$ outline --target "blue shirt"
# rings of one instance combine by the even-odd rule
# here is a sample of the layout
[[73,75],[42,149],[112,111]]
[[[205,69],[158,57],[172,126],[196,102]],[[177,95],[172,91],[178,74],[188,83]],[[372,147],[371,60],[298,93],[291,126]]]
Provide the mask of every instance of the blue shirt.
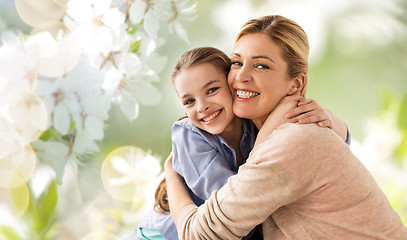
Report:
[[[236,154],[233,148],[227,144],[220,135],[213,135],[198,128],[190,122],[188,117],[178,121],[174,124],[172,129],[173,157],[173,167],[185,180],[194,203],[199,206],[208,198],[214,190],[218,190],[227,183],[227,179],[237,172]],[[157,229],[161,235],[170,240],[178,239],[176,227],[171,217],[170,213],[161,214],[151,210],[139,225],[139,228],[150,228]],[[258,131],[252,121],[246,119],[242,119],[242,127],[243,131],[242,138],[240,142],[241,153],[244,161],[248,158],[250,152],[253,147]]]

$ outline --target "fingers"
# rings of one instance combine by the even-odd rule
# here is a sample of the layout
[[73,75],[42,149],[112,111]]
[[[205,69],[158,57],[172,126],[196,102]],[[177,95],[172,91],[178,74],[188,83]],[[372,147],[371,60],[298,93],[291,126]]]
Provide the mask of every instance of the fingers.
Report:
[[327,119],[322,118],[322,116],[317,114],[313,111],[305,113],[304,113],[297,116],[289,119],[288,122],[292,123],[296,123],[297,122],[306,124],[309,123],[315,123],[326,120]]
[[314,112],[307,112],[309,113],[305,113],[293,118],[287,120],[287,122],[292,123],[296,123],[305,124],[316,123],[321,127],[325,127],[332,128],[332,122],[330,119],[326,119],[321,115],[315,115]]
[[298,106],[300,106],[312,103],[312,102],[316,103],[311,99],[302,98],[298,104]]
[[323,127],[327,127],[332,129],[332,121],[328,119],[318,122],[318,126]]
[[286,118],[290,118],[289,119],[299,115],[302,114],[309,112],[315,109],[312,105],[308,104],[304,104],[300,106],[299,106],[287,112],[285,116]]

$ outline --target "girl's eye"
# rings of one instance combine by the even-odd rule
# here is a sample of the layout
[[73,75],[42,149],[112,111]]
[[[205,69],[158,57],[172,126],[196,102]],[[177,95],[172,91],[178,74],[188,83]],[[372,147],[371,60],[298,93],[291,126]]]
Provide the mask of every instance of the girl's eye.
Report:
[[210,88],[208,91],[208,94],[210,94],[215,92],[220,88],[218,87],[212,87],[214,88]]
[[189,105],[193,103],[195,101],[193,99],[189,99],[185,101],[184,104],[185,105]]
[[255,68],[260,69],[270,69],[267,65],[261,64],[257,64],[256,63]]

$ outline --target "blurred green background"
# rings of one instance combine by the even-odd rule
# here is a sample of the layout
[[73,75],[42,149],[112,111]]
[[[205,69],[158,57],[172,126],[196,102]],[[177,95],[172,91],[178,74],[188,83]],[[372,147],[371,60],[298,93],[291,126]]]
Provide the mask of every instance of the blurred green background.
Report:
[[[262,0],[246,1],[242,0],[226,1],[205,0],[197,2],[197,18],[192,22],[183,21],[191,42],[190,46],[183,42],[174,34],[169,34],[163,26],[160,31],[166,42],[159,50],[161,54],[168,56],[168,62],[161,74],[161,82],[157,85],[163,96],[161,103],[157,106],[149,107],[141,106],[140,115],[135,121],[129,122],[120,112],[116,106],[112,108],[102,147],[106,153],[119,146],[126,145],[137,145],[164,157],[170,152],[171,144],[170,135],[172,123],[184,113],[170,82],[170,75],[177,60],[182,53],[192,48],[200,46],[212,46],[220,48],[229,54],[235,37],[241,25],[249,19],[268,14],[281,14],[298,22],[305,30],[309,36],[311,50],[310,61],[308,97],[316,100],[322,105],[330,109],[348,124],[353,140],[361,141],[366,133],[364,127],[366,119],[374,115],[383,109],[382,89],[389,89],[399,98],[403,97],[407,90],[407,0],[388,0],[340,1],[293,0],[285,1]],[[0,30],[11,29],[19,29],[28,33],[31,29],[23,23],[15,11],[13,1],[2,0]]]
[[[163,32],[167,42],[160,51],[168,57],[168,63],[162,73],[159,88],[163,95],[161,105],[153,107],[141,107],[140,117],[133,122],[128,122],[117,109],[113,109],[109,122],[111,127],[107,129],[104,144],[106,151],[124,144],[135,144],[166,157],[171,148],[170,131],[172,123],[184,113],[170,82],[170,74],[179,56],[185,51],[198,46],[214,46],[230,53],[234,39],[241,25],[248,19],[267,14],[281,14],[293,19],[303,26],[309,35],[311,46],[308,97],[316,100],[322,105],[330,109],[348,124],[353,140],[362,141],[366,132],[365,125],[366,119],[375,115],[384,108],[382,94],[383,89],[389,89],[400,99],[407,92],[407,2],[387,1],[388,6],[380,1],[371,0],[358,3],[348,2],[348,6],[336,6],[336,1],[284,1],[287,7],[277,1],[215,1],[198,1],[198,17],[192,22],[185,24],[192,45],[185,44],[175,36]],[[398,3],[400,8],[395,9],[390,5]],[[272,3],[276,3],[275,10]],[[337,8],[344,8],[340,12]]]

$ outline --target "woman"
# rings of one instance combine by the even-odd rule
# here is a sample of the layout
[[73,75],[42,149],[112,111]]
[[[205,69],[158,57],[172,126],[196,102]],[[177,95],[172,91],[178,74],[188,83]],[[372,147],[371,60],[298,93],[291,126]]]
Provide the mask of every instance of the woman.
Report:
[[235,98],[233,104],[234,113],[239,117],[251,119],[260,131],[255,146],[246,163],[241,166],[237,174],[229,178],[228,183],[219,190],[214,192],[208,200],[198,208],[191,200],[179,176],[172,170],[171,157],[165,162],[165,168],[171,213],[177,226],[180,239],[240,239],[258,224],[262,224],[263,239],[407,239],[407,231],[396,212],[392,209],[387,199],[363,164],[350,152],[349,146],[330,130],[310,124],[303,125],[287,123],[273,131],[274,126],[269,126],[267,118],[283,97],[299,92],[304,96],[306,91],[308,66],[307,61],[309,48],[306,34],[295,22],[280,16],[266,16],[248,21],[237,36],[232,55],[232,65],[228,78],[229,83]]
[[[247,158],[254,145],[257,133],[257,129],[251,120],[236,117],[233,112],[233,99],[228,84],[227,77],[231,64],[230,58],[224,53],[218,49],[210,47],[200,47],[185,52],[177,62],[172,75],[172,82],[186,113],[187,117],[175,122],[172,129],[173,169],[182,176],[194,203],[199,206],[208,198],[214,190],[218,190],[226,183],[228,178],[236,173],[238,168]],[[169,212],[166,194],[165,181],[162,181],[157,189],[155,209],[149,212],[138,225],[137,232],[138,239],[178,239],[176,227]],[[299,100],[308,102],[299,95],[293,96],[287,96],[281,104],[274,110],[272,119],[278,127],[285,119],[284,115],[290,110],[300,114],[296,108]],[[299,109],[313,109],[312,114],[317,114],[309,116],[309,110],[306,111],[309,117],[317,121],[331,117],[330,113],[315,102],[300,105]],[[332,128],[340,130],[345,124],[340,120],[338,123],[334,122]],[[243,239],[257,239],[253,232]],[[336,134],[346,136],[346,129]]]

